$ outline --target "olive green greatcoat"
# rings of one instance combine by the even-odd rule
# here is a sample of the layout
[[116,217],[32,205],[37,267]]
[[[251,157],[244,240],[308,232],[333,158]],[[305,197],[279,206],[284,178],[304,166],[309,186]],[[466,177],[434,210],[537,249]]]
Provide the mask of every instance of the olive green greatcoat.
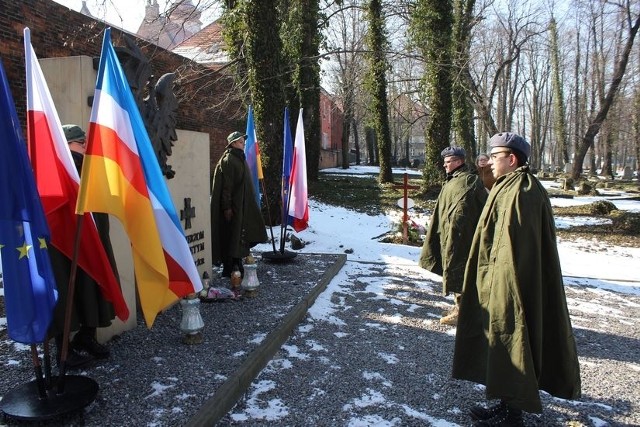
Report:
[[[268,240],[263,219],[259,208],[257,204],[249,168],[246,162],[244,152],[236,148],[227,148],[220,159],[215,168],[212,186],[211,210],[212,250],[212,259],[215,265],[223,262],[223,258],[242,258],[250,254],[249,249],[258,243],[262,243]],[[228,223],[224,217],[223,211],[229,208],[233,209],[233,219]],[[220,229],[230,227],[229,240],[223,239]]]
[[457,329],[453,362],[453,377],[486,385],[487,399],[501,399],[513,406],[529,412],[542,412],[539,389],[558,397],[572,399],[580,397],[581,387],[576,347],[566,302],[561,269],[557,250],[554,219],[547,192],[524,165],[513,172],[499,178],[490,193],[479,221],[473,241],[465,275]]
[[462,289],[462,285],[467,258],[478,219],[487,198],[487,193],[479,177],[465,165],[452,172],[444,185],[438,197],[421,252],[419,260],[420,266],[434,273],[442,276],[443,288],[443,294],[446,295],[451,292],[460,293]]

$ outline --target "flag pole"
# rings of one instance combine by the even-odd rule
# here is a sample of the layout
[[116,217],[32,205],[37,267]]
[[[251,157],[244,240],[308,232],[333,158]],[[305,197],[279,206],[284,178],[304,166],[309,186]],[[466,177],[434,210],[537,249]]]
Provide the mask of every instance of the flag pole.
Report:
[[43,347],[44,371],[44,376],[46,384],[46,388],[49,389],[51,388],[52,376],[51,362],[50,353],[50,347],[49,343],[50,339],[50,335],[46,337]]
[[[286,220],[286,212],[284,212],[285,207],[284,198],[286,193],[288,201],[288,191],[285,185],[286,168],[287,162],[287,136],[290,135],[288,113],[288,107],[285,107],[284,118],[284,132],[283,130],[285,146],[283,153],[283,173],[280,186],[281,206],[281,218],[280,241],[280,251],[276,249],[275,241],[272,228],[271,231],[273,252],[264,252],[261,256],[265,259],[276,262],[283,262],[293,259],[297,254],[294,252],[286,251],[284,248],[283,225],[284,225],[283,220]],[[269,218],[270,222],[270,229],[271,227],[271,218]],[[262,192],[266,195],[266,190]]]
[[281,230],[280,252],[284,255],[285,248],[284,250],[286,235],[286,230],[288,226],[288,221],[291,196],[291,178],[289,178],[287,193],[287,200],[285,212],[284,211],[283,216]]
[[30,346],[31,350],[32,363],[34,367],[37,388],[39,397],[43,399],[47,397],[46,390],[46,386],[43,378],[43,374],[39,356],[36,345],[33,342]]
[[275,241],[274,237],[272,225],[272,221],[270,213],[268,198],[264,182],[264,179],[260,180],[259,180],[261,184],[262,190],[262,194],[264,195],[265,199],[265,204],[266,206],[269,223],[269,227],[271,236],[271,240],[274,254],[276,251]]
[[80,242],[81,230],[83,225],[84,215],[77,214],[77,221],[72,261],[67,294],[67,299],[65,309],[65,318],[63,331],[62,346],[59,369],[59,376],[57,385],[58,389],[58,394],[63,394],[65,386],[66,366],[66,362],[69,346],[69,340],[72,311],[74,299],[76,275],[77,271],[79,246]]

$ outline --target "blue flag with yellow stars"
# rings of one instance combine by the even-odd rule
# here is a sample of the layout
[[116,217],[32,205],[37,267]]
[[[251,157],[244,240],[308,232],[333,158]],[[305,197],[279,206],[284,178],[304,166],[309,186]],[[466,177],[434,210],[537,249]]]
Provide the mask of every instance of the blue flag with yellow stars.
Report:
[[0,249],[2,264],[4,287],[4,300],[9,338],[26,345],[44,342],[51,322],[57,298],[57,291],[47,248],[50,234],[39,196],[36,187],[35,180],[27,154],[27,149],[3,65],[0,60]]

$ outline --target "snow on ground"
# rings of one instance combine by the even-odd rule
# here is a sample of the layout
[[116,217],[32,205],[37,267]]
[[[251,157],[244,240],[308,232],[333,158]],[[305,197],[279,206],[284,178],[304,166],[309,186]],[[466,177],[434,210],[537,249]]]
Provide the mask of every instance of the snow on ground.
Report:
[[[433,288],[433,282],[440,282],[440,277],[421,269],[417,265],[420,248],[416,247],[379,242],[377,238],[393,229],[401,217],[401,210],[374,216],[354,212],[340,207],[330,206],[311,199],[309,227],[296,235],[308,244],[300,252],[344,252],[348,254],[348,261],[330,284],[328,288],[309,310],[309,314],[312,318],[338,324],[343,322],[334,312],[345,309],[342,295],[351,284],[347,284],[350,278],[359,277],[367,284],[367,294],[373,293],[377,299],[388,299],[387,303],[410,304],[399,299],[392,301],[387,291],[393,286],[388,277],[368,277],[368,272],[380,266],[397,271],[412,281],[412,286],[424,287],[428,292],[440,292]],[[602,302],[624,301],[624,294],[640,295],[640,263],[632,261],[640,258],[640,248],[612,247],[596,240],[582,240],[572,241],[559,239],[558,247],[566,285],[585,287],[585,298],[568,299],[569,308],[575,312],[599,313],[613,317],[618,316],[611,309],[603,308]],[[250,417],[258,420],[276,419],[287,412],[280,401],[271,402],[266,406],[252,406],[249,399],[244,414],[251,413]],[[556,222],[559,229],[588,224],[597,225],[607,221],[597,218],[557,217]],[[390,426],[398,423],[373,416],[351,418],[346,426]],[[324,170],[322,173],[354,176],[379,173],[376,167],[351,167],[347,170],[337,169]],[[385,405],[385,397],[373,391],[346,405]],[[618,208],[635,212],[640,211],[640,201],[620,200],[624,195],[617,193],[608,196]],[[572,199],[553,198],[551,203],[555,206],[566,206],[590,203],[603,197],[576,197]],[[412,412],[412,417],[427,421],[430,425],[445,426],[456,425],[407,407],[406,411]],[[385,318],[383,323],[373,322],[366,324],[374,331],[403,320],[399,318]],[[386,353],[377,355],[389,364],[398,363],[395,355]],[[427,225],[428,217],[409,214],[418,223]],[[406,172],[419,175],[418,171],[395,169],[394,173]],[[271,246],[257,247],[257,251],[269,251]],[[601,421],[593,417],[593,425],[600,425]],[[239,421],[241,414],[233,414],[234,419]],[[376,371],[362,375],[379,375]],[[254,390],[254,395],[262,392],[259,388]],[[338,296],[338,304],[331,296]],[[590,325],[579,325],[588,329]],[[455,328],[449,332],[455,335]]]

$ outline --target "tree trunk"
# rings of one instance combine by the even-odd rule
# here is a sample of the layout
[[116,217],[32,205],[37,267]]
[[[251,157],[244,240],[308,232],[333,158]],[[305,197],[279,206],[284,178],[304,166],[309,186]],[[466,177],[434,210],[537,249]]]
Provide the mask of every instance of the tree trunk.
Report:
[[422,98],[427,101],[429,114],[426,128],[425,141],[425,164],[423,170],[424,186],[428,188],[439,183],[443,177],[441,150],[450,145],[450,140],[452,109],[452,85],[451,81],[453,16],[453,8],[451,0],[422,0],[417,2],[412,14],[412,24],[415,43],[421,48],[425,63],[424,90]]
[[281,5],[280,13],[287,18],[279,31],[283,48],[283,58],[287,58],[283,70],[292,70],[290,80],[292,84],[286,86],[288,104],[295,108],[302,108],[305,133],[305,148],[307,167],[307,179],[313,181],[317,180],[319,164],[321,138],[320,107],[320,69],[318,58],[321,36],[319,32],[319,9],[318,0],[293,0]]
[[349,149],[350,131],[353,120],[353,87],[349,87],[345,88],[343,119],[341,147],[342,147],[342,169],[349,169]]
[[560,49],[558,43],[558,36],[556,20],[552,17],[549,27],[550,37],[550,43],[552,72],[554,111],[554,131],[556,143],[558,147],[558,152],[560,155],[557,161],[560,166],[564,166],[569,160],[567,145],[567,139],[565,117],[564,96],[561,76],[560,55]]
[[368,36],[370,76],[369,75],[372,101],[371,109],[373,114],[373,122],[378,148],[378,158],[380,170],[378,180],[381,184],[393,182],[391,159],[391,138],[389,126],[387,95],[387,84],[386,73],[389,68],[386,53],[388,44],[386,35],[384,18],[382,14],[382,4],[380,0],[369,0],[367,7],[367,15],[370,26]]
[[601,105],[599,110],[594,118],[590,121],[586,132],[578,149],[572,173],[572,178],[578,181],[582,172],[582,165],[587,151],[594,143],[595,137],[599,132],[618,91],[621,82],[623,78],[636,35],[640,26],[640,17],[639,15],[630,29],[624,49],[619,58],[615,66],[613,77],[603,103]]
[[612,150],[614,143],[614,135],[615,131],[613,125],[611,121],[606,121],[602,128],[602,131],[604,144],[601,145],[603,149],[603,162],[601,171],[600,176],[612,178],[614,177],[614,173],[612,167]]
[[361,163],[361,152],[360,148],[359,137],[358,126],[356,120],[352,119],[353,136],[355,152],[355,159],[356,165],[360,165]]
[[471,32],[475,0],[455,0],[455,10],[453,30],[453,49],[452,90],[452,97],[453,113],[452,126],[458,144],[464,147],[471,158],[468,160],[473,160],[478,154],[475,138],[473,118],[473,107],[467,86],[465,77],[468,73],[470,57],[469,53],[471,40]]
[[255,121],[258,138],[262,145],[261,152],[265,179],[266,199],[269,203],[269,212],[276,214],[275,222],[280,223],[281,187],[281,178],[283,149],[282,136],[283,113],[285,104],[281,65],[281,43],[278,31],[278,14],[276,8],[278,1],[274,0],[255,0],[249,1],[246,10],[246,51],[249,74],[249,83],[253,97],[253,104],[255,115]]
[[635,159],[635,165],[630,165],[636,168],[637,174],[637,179],[640,180],[640,87],[637,83],[636,86],[634,96],[634,103],[633,126],[633,135]]

